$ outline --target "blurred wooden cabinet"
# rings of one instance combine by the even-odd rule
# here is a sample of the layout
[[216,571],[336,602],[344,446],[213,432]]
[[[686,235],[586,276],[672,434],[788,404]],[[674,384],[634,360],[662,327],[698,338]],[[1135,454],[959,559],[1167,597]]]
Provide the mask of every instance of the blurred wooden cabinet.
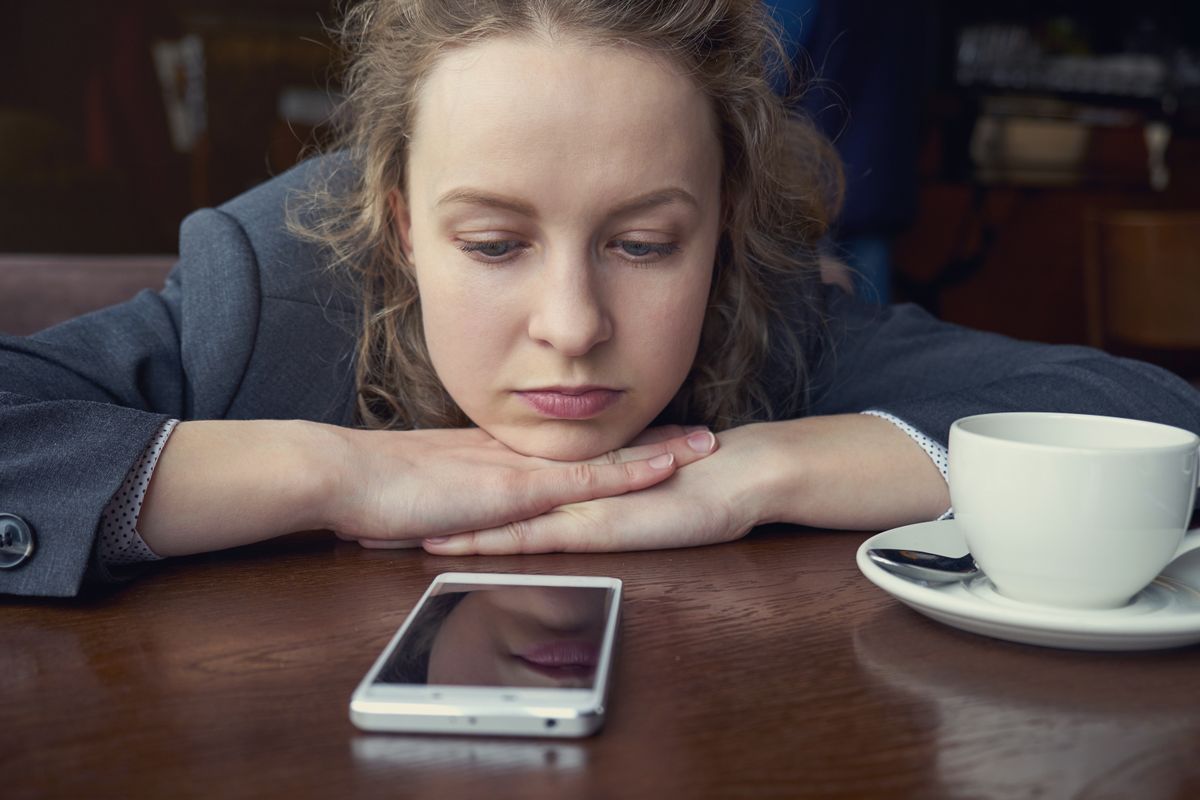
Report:
[[[332,65],[338,58],[323,25],[336,19],[335,0],[126,0],[99,4],[90,0],[40,0],[0,5],[0,252],[159,252],[175,250],[179,221],[194,207],[219,204],[292,165],[313,137],[321,112],[295,115],[296,102],[284,102],[298,93],[321,97],[337,90]],[[169,55],[185,51],[189,58],[171,62]],[[193,126],[180,136],[179,125]]]

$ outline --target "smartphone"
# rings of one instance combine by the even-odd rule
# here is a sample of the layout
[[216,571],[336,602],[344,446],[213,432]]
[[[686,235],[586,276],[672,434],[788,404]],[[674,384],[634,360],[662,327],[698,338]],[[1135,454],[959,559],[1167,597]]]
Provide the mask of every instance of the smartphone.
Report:
[[370,731],[527,736],[583,737],[594,733],[603,723],[618,624],[622,582],[615,578],[477,573],[445,573],[437,576],[353,693],[349,713],[355,726]]

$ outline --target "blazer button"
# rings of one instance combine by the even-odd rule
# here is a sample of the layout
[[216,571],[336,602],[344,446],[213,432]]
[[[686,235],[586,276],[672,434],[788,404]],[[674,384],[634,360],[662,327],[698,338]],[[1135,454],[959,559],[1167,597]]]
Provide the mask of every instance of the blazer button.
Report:
[[34,534],[32,529],[21,517],[6,513],[0,513],[0,569],[7,569],[19,566],[30,558],[34,549]]

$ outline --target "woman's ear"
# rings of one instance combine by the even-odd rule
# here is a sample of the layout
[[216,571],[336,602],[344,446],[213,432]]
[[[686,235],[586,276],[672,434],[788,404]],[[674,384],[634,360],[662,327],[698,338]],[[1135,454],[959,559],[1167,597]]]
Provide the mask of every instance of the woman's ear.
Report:
[[403,253],[411,264],[412,260],[411,217],[407,203],[399,189],[394,189],[389,192],[387,200],[392,221],[399,236]]

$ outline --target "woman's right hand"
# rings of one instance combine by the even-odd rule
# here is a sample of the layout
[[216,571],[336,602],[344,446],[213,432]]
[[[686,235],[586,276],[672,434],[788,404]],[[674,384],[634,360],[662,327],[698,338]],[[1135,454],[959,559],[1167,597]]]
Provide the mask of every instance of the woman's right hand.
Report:
[[337,472],[339,478],[332,486],[325,524],[343,538],[355,540],[370,548],[415,545],[423,539],[488,528],[535,517],[562,505],[642,490],[666,480],[678,469],[715,451],[717,438],[703,428],[687,431],[675,428],[660,440],[613,451],[586,462],[560,462],[518,454],[478,428],[405,431],[338,430],[345,444]]

